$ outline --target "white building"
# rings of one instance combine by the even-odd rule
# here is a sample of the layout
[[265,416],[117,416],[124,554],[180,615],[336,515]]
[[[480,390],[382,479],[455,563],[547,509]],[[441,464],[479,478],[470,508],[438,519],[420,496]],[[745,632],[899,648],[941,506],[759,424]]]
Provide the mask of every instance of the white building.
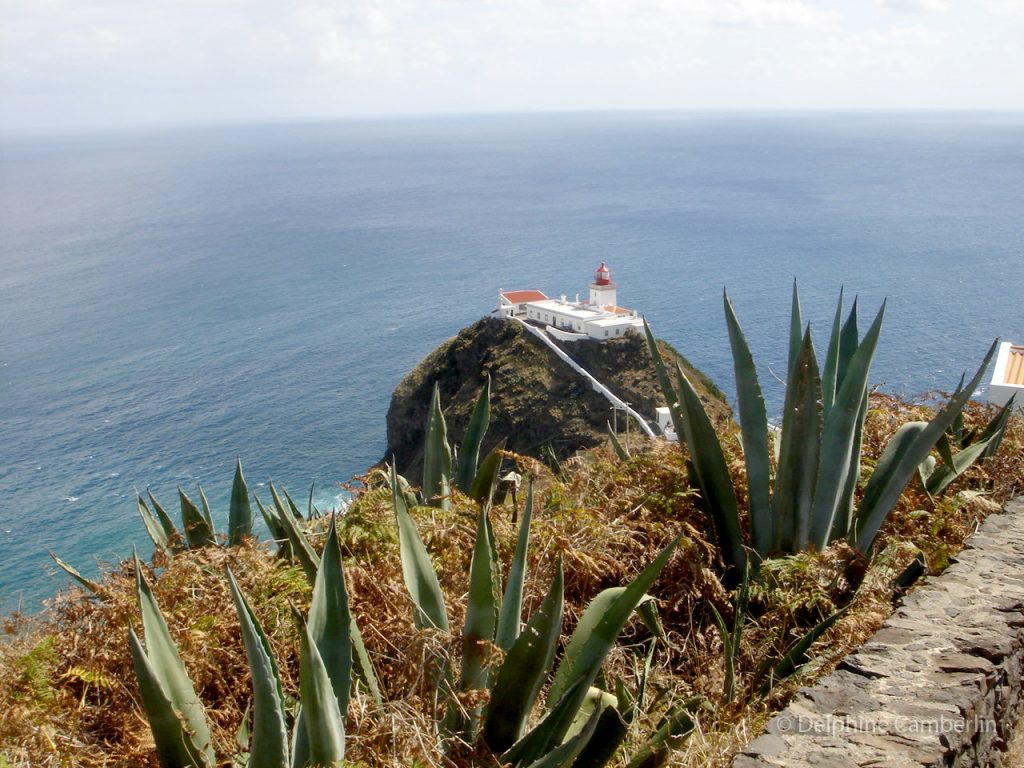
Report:
[[538,290],[500,291],[499,305],[494,313],[504,317],[516,317],[543,325],[553,337],[563,341],[573,341],[585,338],[604,340],[620,336],[634,330],[642,330],[643,322],[636,310],[617,306],[617,286],[612,282],[610,271],[603,261],[595,273],[594,281],[589,285],[589,296],[587,301],[580,301],[578,293],[572,302],[564,294],[558,299],[551,299]]
[[999,348],[989,390],[989,402],[994,405],[1002,407],[1016,394],[1015,409],[1024,414],[1024,346],[1015,345],[1011,342],[1002,342]]

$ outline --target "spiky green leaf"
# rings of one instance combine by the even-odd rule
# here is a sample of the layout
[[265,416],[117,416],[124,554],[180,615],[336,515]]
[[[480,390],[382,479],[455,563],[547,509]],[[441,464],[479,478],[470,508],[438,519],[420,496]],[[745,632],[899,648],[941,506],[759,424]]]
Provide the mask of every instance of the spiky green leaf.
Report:
[[747,474],[748,494],[748,509],[751,533],[751,545],[758,554],[765,557],[771,549],[774,539],[774,527],[770,499],[770,485],[769,432],[765,404],[752,355],[727,293],[723,292],[723,300],[734,365],[742,441]]
[[495,638],[496,645],[505,651],[509,650],[519,635],[522,612],[522,597],[525,578],[534,500],[532,478],[528,485],[525,509],[518,532],[516,546],[513,553],[509,574],[501,604]]
[[[195,765],[212,766],[215,762],[210,733],[203,707],[186,672],[178,651],[154,596],[142,572],[142,567],[136,554],[133,559],[136,578],[137,595],[146,644],[145,656],[147,663],[142,671],[156,682],[180,721],[188,742],[187,747],[189,754],[201,756],[202,762]],[[140,687],[145,681],[140,676]]]
[[253,518],[248,489],[244,477],[239,457],[236,461],[236,467],[232,487],[229,510],[229,543],[232,547],[242,543],[244,537],[252,535],[252,528]]
[[878,467],[866,486],[856,514],[856,548],[864,553],[870,549],[879,530],[907,484],[932,447],[960,413],[978,386],[998,345],[996,338],[969,384],[950,400],[947,404],[898,456],[893,457],[891,465],[884,474],[878,472]]
[[[653,584],[668,561],[678,543],[678,537],[664,549],[650,565],[646,568],[626,587],[607,603],[597,597],[592,603],[596,605],[593,611],[589,605],[575,629],[552,682],[549,698],[557,700],[566,694],[577,681],[584,681],[584,686],[576,696],[582,697],[596,678],[604,660],[629,617]],[[559,740],[565,735],[563,731],[556,735]],[[580,698],[576,703],[577,710],[579,705]]]
[[189,549],[195,549],[215,545],[215,538],[210,525],[199,509],[180,487],[178,489],[182,524]]
[[226,568],[226,576],[241,626],[242,637],[253,685],[253,716],[252,737],[247,768],[288,768],[289,761],[288,735],[284,700],[278,670],[266,635],[230,570]]
[[564,579],[560,561],[547,593],[541,604],[510,648],[498,672],[489,701],[484,736],[486,742],[496,754],[506,751],[523,736],[528,716],[541,689],[554,657],[562,625]]
[[[293,756],[293,768],[305,765],[321,767],[342,767],[345,753],[345,740],[344,721],[331,680],[318,648],[311,635],[309,628],[303,624],[300,617],[296,617],[299,625],[300,643],[300,689],[302,706],[299,717],[305,732],[305,741],[308,745],[308,756],[304,762],[297,762]],[[303,738],[297,735],[297,740]]]
[[862,404],[867,395],[867,385],[870,368],[880,332],[885,306],[884,301],[865,337],[851,359],[843,382],[835,396],[835,402],[824,421],[817,475],[810,517],[810,544],[820,552],[828,545],[836,516],[841,502],[848,477],[853,470],[853,451],[856,441]]
[[[677,362],[676,370],[681,409],[683,413],[683,436],[689,450],[693,469],[704,507],[710,516],[715,530],[715,535],[726,566],[730,571],[743,570],[746,559],[735,491],[723,450],[713,426],[697,393]],[[725,580],[735,578],[735,572]]]
[[805,335],[795,362],[791,369],[785,397],[781,441],[772,504],[775,521],[774,531],[776,539],[774,549],[786,552],[800,551],[805,546],[810,528],[810,512],[819,457],[821,426],[820,395],[820,381],[810,330]]
[[298,524],[298,519],[292,511],[292,505],[286,506],[277,491],[272,481],[269,486],[275,506],[277,523],[284,532],[289,543],[291,553],[295,556],[311,584],[315,583],[319,562],[319,558]]
[[447,430],[441,405],[438,385],[435,381],[431,402],[424,448],[423,493],[426,504],[444,509],[448,508],[450,504],[449,496],[452,471],[452,457],[447,438]]
[[498,482],[505,443],[503,438],[496,447],[491,450],[480,465],[467,494],[481,505],[489,505]]
[[476,475],[480,449],[490,421],[490,388],[491,384],[489,375],[478,397],[464,435],[462,443],[459,448],[455,484],[461,490],[465,491],[470,488]]
[[447,632],[449,628],[447,614],[442,591],[428,554],[408,509],[404,498],[400,492],[393,464],[390,469],[393,504],[399,533],[399,546],[404,581],[413,605],[416,629],[434,628]]

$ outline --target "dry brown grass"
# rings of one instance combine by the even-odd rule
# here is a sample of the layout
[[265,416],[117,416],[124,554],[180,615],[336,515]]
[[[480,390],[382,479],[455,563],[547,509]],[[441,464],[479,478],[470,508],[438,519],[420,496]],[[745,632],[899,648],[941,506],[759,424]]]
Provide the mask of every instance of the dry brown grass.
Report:
[[[741,693],[761,658],[773,656],[832,610],[853,600],[855,606],[817,645],[814,663],[792,680],[776,687],[768,698],[722,702],[722,643],[712,620],[711,605],[731,620],[732,599],[719,581],[714,549],[705,536],[708,524],[695,506],[678,446],[649,444],[624,463],[603,449],[567,461],[560,479],[531,459],[519,458],[520,469],[535,477],[537,492],[525,603],[530,612],[545,592],[557,558],[564,560],[566,588],[566,634],[596,591],[628,581],[680,532],[683,541],[653,590],[669,642],[659,646],[651,679],[652,708],[631,738],[638,742],[673,702],[698,692],[713,704],[672,764],[726,766],[738,747],[754,736],[797,686],[832,668],[848,651],[869,637],[892,610],[892,580],[921,550],[933,572],[942,569],[983,517],[1024,489],[1024,424],[1012,421],[999,456],[987,466],[973,468],[935,504],[913,483],[879,538],[880,553],[870,567],[845,545],[768,563],[753,593],[738,674]],[[150,735],[139,705],[125,634],[137,613],[131,564],[125,563],[102,579],[111,596],[102,603],[74,587],[52,599],[44,613],[30,620],[11,616],[0,650],[0,766],[156,766]],[[405,766],[495,766],[494,758],[470,751],[442,757],[434,741],[436,710],[424,672],[435,654],[457,655],[456,637],[415,631],[402,579],[388,491],[369,487],[340,523],[351,602],[388,699],[380,710],[361,691],[353,698],[348,723],[348,758],[355,764],[379,768]],[[238,728],[251,688],[234,611],[221,572],[228,562],[267,631],[290,695],[295,695],[297,664],[290,605],[306,610],[310,590],[300,569],[279,561],[269,549],[253,544],[241,548],[205,550],[147,564],[147,573],[211,721],[217,752],[229,766]],[[452,627],[462,626],[475,513],[469,501],[458,496],[450,512],[419,508],[414,513],[447,595]],[[865,474],[898,424],[923,413],[924,405],[874,396],[865,432]],[[607,672],[635,687],[637,665],[651,638],[639,621],[628,624],[621,643],[608,659]],[[493,521],[500,554],[507,564],[516,537],[511,504],[495,508]],[[736,440],[725,439],[732,469],[742,481],[742,464]],[[986,419],[985,408],[971,405],[969,421]],[[957,494],[963,489],[984,489],[989,495],[967,498]],[[314,542],[322,541],[323,523],[309,527]]]

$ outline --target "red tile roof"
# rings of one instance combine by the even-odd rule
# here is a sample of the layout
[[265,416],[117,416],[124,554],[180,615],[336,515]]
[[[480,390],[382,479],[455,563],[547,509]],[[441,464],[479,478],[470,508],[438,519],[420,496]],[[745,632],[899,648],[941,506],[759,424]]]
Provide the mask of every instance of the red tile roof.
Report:
[[608,305],[604,307],[605,310],[613,313],[619,315],[625,315],[632,314],[633,310],[614,305]]
[[516,290],[514,291],[505,291],[500,294],[504,299],[513,304],[520,304],[535,301],[545,300],[549,298],[545,294],[538,290]]

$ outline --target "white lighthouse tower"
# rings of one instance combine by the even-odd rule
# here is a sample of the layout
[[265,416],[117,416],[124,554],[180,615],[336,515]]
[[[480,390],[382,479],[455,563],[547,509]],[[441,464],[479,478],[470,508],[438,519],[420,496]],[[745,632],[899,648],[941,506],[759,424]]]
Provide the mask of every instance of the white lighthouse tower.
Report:
[[611,280],[611,276],[610,271],[603,260],[596,271],[594,282],[589,285],[590,304],[598,307],[617,306],[617,287]]

